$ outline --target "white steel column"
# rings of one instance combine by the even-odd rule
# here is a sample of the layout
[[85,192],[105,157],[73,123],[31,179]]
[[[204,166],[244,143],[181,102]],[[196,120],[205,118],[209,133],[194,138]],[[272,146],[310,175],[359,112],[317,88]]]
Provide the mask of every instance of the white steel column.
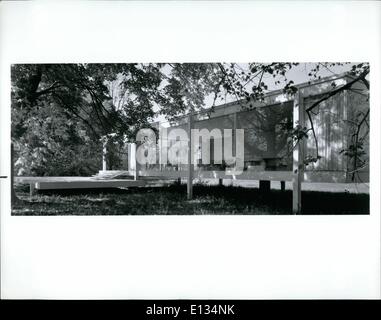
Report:
[[102,170],[105,171],[107,170],[107,142],[105,141],[103,142],[102,159]]
[[187,192],[187,199],[190,200],[193,198],[193,180],[194,168],[193,161],[194,163],[193,154],[193,146],[192,148],[193,141],[192,136],[193,122],[193,112],[190,112],[188,116],[188,171]]
[[[237,135],[238,117],[237,112],[234,112],[233,117],[233,128],[232,133],[233,131],[232,138],[232,155],[235,160],[235,165],[237,168],[237,142],[236,144],[237,139]],[[233,176],[231,176],[231,185],[235,184],[234,183]]]
[[137,180],[138,176],[138,164],[136,158],[136,144],[134,143],[129,143],[128,146],[128,170],[129,172],[133,172],[134,176],[134,179]]
[[[304,143],[304,139],[298,142],[293,151],[293,200],[292,209],[294,214],[299,214],[301,211],[301,183],[303,179],[304,163],[303,159],[304,155],[303,149]],[[305,125],[304,118],[304,111],[303,98],[302,94],[299,89],[295,96],[293,110],[293,128],[296,129],[300,125],[302,129]]]

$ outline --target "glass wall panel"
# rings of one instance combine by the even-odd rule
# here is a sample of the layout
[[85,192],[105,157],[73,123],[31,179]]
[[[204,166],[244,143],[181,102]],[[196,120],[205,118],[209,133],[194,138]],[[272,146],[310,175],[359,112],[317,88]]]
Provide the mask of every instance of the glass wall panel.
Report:
[[279,104],[257,108],[247,111],[238,113],[237,118],[237,129],[244,129],[245,163],[245,168],[249,170],[263,171],[283,171],[292,170],[292,140],[290,137],[292,130],[292,116],[293,102],[288,102],[283,104]]

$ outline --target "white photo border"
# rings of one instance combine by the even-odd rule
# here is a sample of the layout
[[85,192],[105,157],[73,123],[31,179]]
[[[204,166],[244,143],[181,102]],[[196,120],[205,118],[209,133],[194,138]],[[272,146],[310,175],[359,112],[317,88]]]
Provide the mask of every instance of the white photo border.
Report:
[[295,62],[338,61],[370,62],[371,106],[371,183],[371,214],[362,216],[92,216],[19,217],[10,215],[10,196],[9,179],[0,182],[1,238],[1,298],[68,299],[328,299],[380,298],[380,122],[381,2],[310,1],[243,2],[105,1],[47,2],[40,1],[20,2],[5,1],[0,4],[0,173],[9,176],[10,158],[10,65],[14,63],[63,63],[84,62],[88,63],[135,62],[206,62],[221,61],[246,62],[291,61]]

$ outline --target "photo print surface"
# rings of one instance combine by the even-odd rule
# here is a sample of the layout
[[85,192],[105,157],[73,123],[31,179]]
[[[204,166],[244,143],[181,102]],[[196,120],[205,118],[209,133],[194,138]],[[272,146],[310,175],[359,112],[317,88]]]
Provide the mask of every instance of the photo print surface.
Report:
[[305,214],[322,215],[369,214],[369,80],[370,66],[367,62],[293,63],[280,62],[266,63],[215,63],[12,64],[11,69],[12,156],[12,215],[272,215]]

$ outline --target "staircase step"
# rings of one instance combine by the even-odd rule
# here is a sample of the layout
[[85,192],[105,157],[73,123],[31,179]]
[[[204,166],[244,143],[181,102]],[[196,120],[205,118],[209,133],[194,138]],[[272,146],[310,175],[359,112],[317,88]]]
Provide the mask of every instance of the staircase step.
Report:
[[133,179],[133,177],[128,171],[116,170],[109,171],[99,171],[99,173],[98,174],[93,176],[94,179],[104,180],[109,179],[113,179],[125,177],[129,178],[125,180],[132,179]]

